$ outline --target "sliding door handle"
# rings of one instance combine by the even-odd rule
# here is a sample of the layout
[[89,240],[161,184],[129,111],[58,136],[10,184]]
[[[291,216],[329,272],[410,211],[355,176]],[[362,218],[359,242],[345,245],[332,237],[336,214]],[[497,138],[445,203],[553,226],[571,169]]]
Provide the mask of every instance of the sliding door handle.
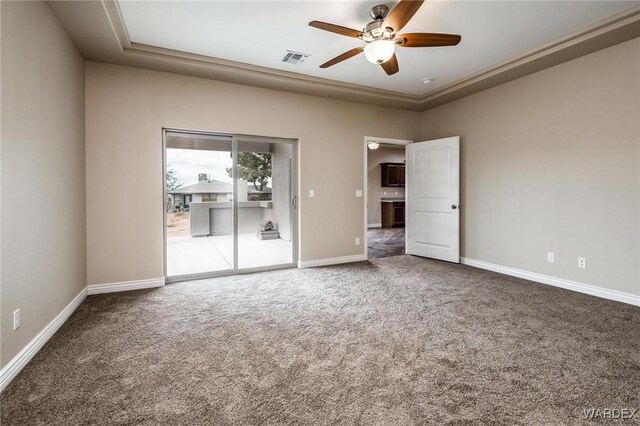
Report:
[[294,210],[296,208],[297,198],[297,197],[298,196],[294,195],[291,200],[291,206]]

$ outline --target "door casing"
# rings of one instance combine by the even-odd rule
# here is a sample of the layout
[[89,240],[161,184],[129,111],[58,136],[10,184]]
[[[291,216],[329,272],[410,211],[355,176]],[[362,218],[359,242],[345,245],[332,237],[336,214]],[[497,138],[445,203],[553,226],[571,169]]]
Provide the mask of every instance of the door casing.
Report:
[[[412,140],[384,138],[380,137],[365,136],[363,146],[363,163],[364,175],[363,184],[364,218],[363,238],[364,250],[364,258],[368,260],[368,142],[376,142],[385,144],[400,145],[406,146],[414,142]],[[406,251],[406,234],[405,236],[405,253]]]

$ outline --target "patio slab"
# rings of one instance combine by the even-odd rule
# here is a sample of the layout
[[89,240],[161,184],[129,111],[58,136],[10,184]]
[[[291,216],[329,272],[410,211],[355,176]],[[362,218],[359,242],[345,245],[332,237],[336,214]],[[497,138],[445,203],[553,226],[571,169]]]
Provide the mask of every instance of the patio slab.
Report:
[[[223,235],[222,236],[192,237],[176,237],[167,239],[167,276],[173,276],[231,270],[233,263],[233,235]],[[271,266],[292,263],[292,243],[281,239],[273,240],[261,240],[257,238],[255,233],[238,234],[238,250],[239,254],[238,265],[240,269]]]

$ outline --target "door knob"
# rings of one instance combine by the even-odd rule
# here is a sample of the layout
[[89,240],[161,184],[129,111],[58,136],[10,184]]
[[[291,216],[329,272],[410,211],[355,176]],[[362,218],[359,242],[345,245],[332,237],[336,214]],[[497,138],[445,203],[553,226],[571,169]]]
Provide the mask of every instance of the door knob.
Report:
[[452,205],[451,208],[455,210],[456,209],[459,207],[455,205]]

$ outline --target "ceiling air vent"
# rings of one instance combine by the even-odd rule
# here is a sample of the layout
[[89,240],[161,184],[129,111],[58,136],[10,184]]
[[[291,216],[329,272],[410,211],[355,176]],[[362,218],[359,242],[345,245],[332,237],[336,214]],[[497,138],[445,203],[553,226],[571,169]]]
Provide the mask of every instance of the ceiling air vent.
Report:
[[311,55],[302,53],[287,50],[282,60],[282,62],[288,63],[291,64],[300,64],[304,63],[309,56]]

